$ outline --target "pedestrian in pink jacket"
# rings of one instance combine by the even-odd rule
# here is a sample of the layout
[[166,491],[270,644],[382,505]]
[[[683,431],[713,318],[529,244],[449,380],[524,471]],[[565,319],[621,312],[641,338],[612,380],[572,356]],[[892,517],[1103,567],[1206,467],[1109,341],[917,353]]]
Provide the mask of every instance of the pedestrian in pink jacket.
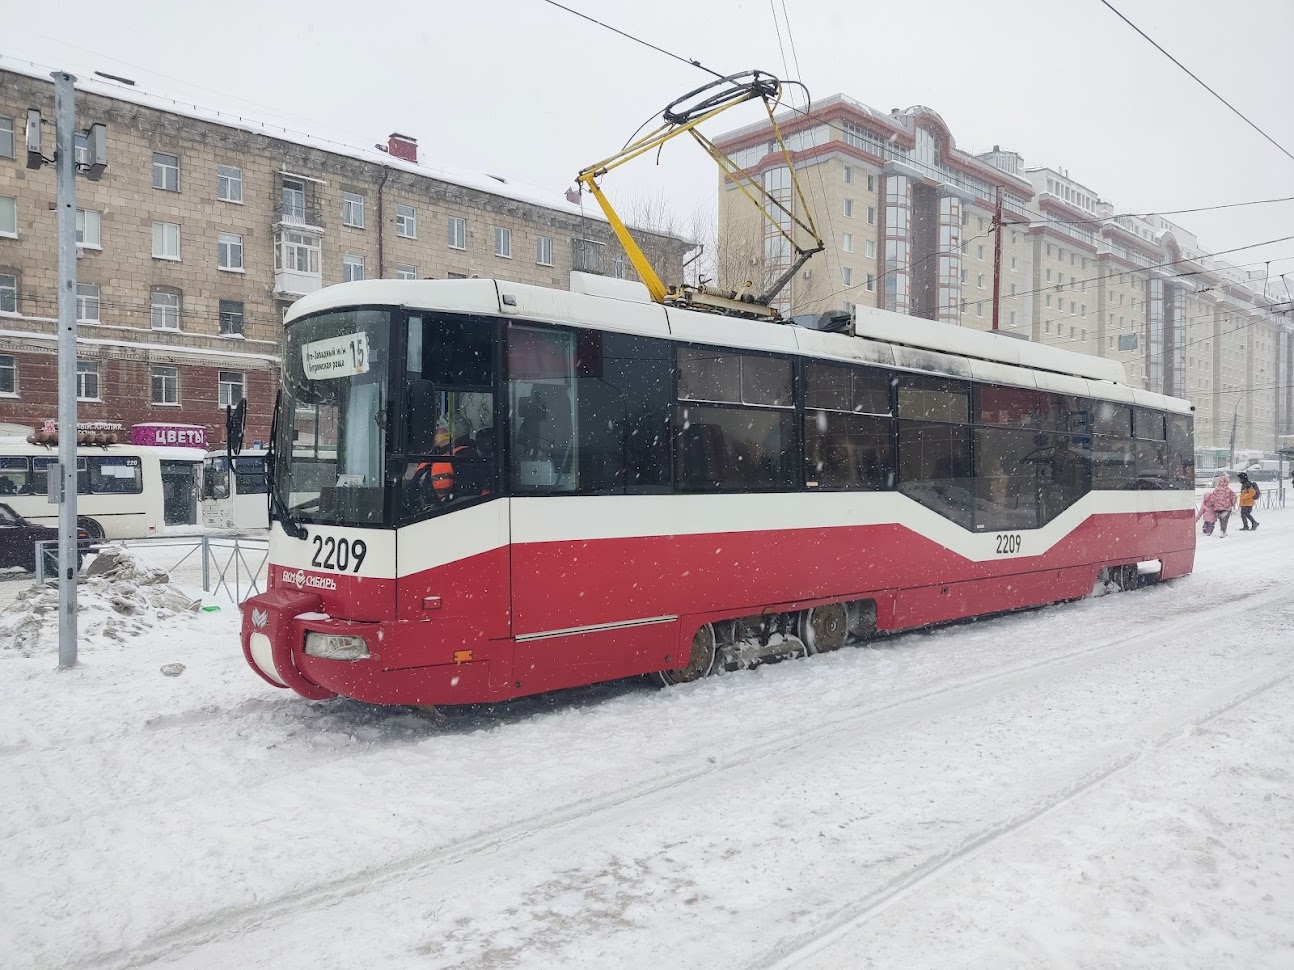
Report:
[[1220,526],[1220,537],[1226,537],[1229,518],[1237,500],[1235,494],[1229,487],[1229,477],[1221,474],[1215,487],[1203,497],[1201,506],[1196,516],[1196,522],[1203,518],[1203,534],[1212,535],[1215,522]]

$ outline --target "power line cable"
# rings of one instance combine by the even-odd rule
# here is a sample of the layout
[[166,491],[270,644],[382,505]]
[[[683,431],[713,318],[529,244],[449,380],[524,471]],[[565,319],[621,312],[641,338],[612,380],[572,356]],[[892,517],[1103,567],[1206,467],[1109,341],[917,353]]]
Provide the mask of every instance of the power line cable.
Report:
[[674,59],[704,71],[722,80],[726,76],[705,66],[698,60],[682,56],[579,11],[553,0],[542,0],[550,5],[613,32],[627,39],[656,51]]
[[1246,123],[1294,162],[1294,155],[1222,96],[1117,9],[1107,0],[1098,0],[1126,24],[1167,57],[1178,67]]

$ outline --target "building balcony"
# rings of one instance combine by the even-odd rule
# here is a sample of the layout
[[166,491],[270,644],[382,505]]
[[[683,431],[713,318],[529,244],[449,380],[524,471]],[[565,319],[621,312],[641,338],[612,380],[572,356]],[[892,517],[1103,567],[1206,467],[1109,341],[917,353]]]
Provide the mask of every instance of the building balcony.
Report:
[[274,296],[279,297],[298,297],[307,295],[315,292],[323,287],[321,273],[302,272],[293,270],[277,269],[274,276]]
[[279,203],[275,209],[275,227],[285,227],[322,233],[324,228],[324,224],[321,209],[317,204],[310,202],[301,203],[284,201]]

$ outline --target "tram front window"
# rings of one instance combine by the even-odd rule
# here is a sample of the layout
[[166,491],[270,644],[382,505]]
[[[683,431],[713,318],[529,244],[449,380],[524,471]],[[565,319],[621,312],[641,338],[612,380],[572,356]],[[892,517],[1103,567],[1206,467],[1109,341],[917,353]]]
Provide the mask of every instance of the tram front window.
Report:
[[283,361],[283,387],[275,468],[276,489],[286,511],[297,520],[340,524],[377,524],[384,520],[384,467],[391,312],[387,310],[357,309],[328,312],[290,324]]

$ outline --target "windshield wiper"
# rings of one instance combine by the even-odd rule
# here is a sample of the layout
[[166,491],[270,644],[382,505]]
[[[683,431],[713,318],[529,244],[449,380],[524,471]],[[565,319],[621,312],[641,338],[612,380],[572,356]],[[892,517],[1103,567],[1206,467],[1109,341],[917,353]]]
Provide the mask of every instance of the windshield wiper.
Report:
[[282,394],[281,388],[277,395],[272,415],[271,432],[265,457],[270,519],[278,519],[289,538],[304,539],[308,536],[306,529],[294,520],[288,507],[278,492],[275,469],[275,447]]

